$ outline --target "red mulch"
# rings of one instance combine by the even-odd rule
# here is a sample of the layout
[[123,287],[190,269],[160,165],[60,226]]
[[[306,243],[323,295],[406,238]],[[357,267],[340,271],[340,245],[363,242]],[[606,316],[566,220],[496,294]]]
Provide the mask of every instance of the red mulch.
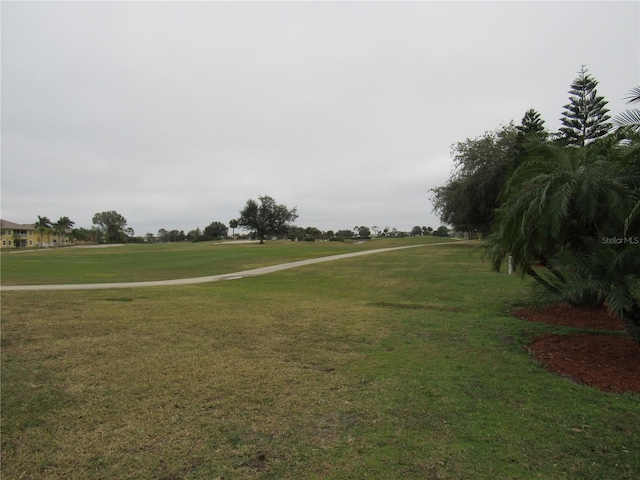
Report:
[[640,393],[640,348],[631,338],[625,335],[606,334],[605,331],[625,331],[620,319],[609,314],[605,308],[588,308],[574,307],[564,304],[560,304],[537,308],[529,308],[519,309],[513,312],[515,316],[526,320],[579,328],[588,328],[602,330],[604,334],[568,334],[564,335],[546,334],[535,339],[528,347],[529,351],[551,371],[579,382],[609,392],[633,392]]

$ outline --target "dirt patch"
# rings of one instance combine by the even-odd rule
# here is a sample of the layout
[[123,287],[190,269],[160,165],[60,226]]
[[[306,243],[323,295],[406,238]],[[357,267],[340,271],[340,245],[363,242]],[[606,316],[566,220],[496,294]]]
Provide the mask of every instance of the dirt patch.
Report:
[[579,383],[588,385],[609,392],[633,392],[640,393],[640,349],[630,337],[615,332],[625,331],[620,319],[609,314],[605,308],[581,308],[563,304],[538,308],[527,308],[514,311],[514,315],[525,320],[578,328],[587,328],[601,331],[603,334],[567,334],[563,335],[545,334],[535,339],[528,347],[529,351],[552,372],[569,378]]

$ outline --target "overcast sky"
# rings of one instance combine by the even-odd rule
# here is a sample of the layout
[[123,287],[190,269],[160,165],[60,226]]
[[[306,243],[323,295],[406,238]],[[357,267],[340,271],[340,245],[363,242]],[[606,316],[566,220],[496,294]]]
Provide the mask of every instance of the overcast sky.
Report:
[[569,87],[583,63],[599,82],[598,93],[607,98],[612,115],[626,108],[625,99],[630,89],[640,84],[640,2],[40,2],[1,2],[2,219],[32,224],[40,214],[54,221],[64,215],[87,229],[95,212],[117,210],[139,236],[162,228],[186,231],[237,218],[247,199],[267,195],[299,211],[297,225],[325,230],[350,229],[357,225],[411,229],[413,225],[439,227],[427,191],[446,182],[451,171],[450,146],[514,120],[518,124],[527,108],[538,109],[550,130],[557,130]]

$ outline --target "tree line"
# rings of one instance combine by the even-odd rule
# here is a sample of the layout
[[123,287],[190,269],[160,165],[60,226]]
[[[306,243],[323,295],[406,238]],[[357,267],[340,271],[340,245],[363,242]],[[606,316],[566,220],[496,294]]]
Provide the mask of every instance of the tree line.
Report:
[[51,234],[57,235],[62,244],[69,242],[116,243],[124,243],[133,238],[134,232],[132,228],[128,227],[126,219],[120,214],[114,211],[106,211],[95,214],[92,220],[93,224],[92,228],[88,229],[83,227],[73,228],[76,223],[66,216],[61,217],[57,222],[52,222],[48,217],[38,215],[34,224],[34,228],[38,234],[39,239],[38,244],[42,246],[46,237],[49,244]]
[[[405,232],[399,232],[394,228],[386,227],[382,229],[378,227],[355,226],[352,230],[322,231],[315,227],[300,227],[292,224],[298,217],[297,208],[290,209],[286,205],[278,204],[271,196],[259,196],[257,200],[251,199],[247,201],[238,218],[229,221],[229,226],[232,230],[232,236],[235,236],[235,228],[241,228],[248,231],[248,237],[258,239],[262,244],[266,238],[287,238],[291,240],[305,241],[359,239],[368,239],[379,236],[405,236]],[[203,241],[214,240],[228,237],[228,227],[220,221],[214,221],[203,230],[195,229],[186,234],[182,231],[160,229],[156,238],[151,234],[147,235],[149,241],[156,239],[165,242],[188,241]],[[441,226],[435,231],[430,227],[414,227],[409,235],[426,235],[447,236],[449,231],[445,226]]]
[[[527,110],[519,125],[508,124],[477,138],[457,143],[451,148],[455,169],[447,183],[432,190],[433,205],[441,220],[459,230],[485,238],[485,252],[497,272],[507,263],[516,270],[534,280],[541,302],[566,302],[576,305],[605,306],[620,317],[628,333],[640,344],[640,110],[631,108],[611,119],[605,98],[597,93],[598,82],[583,65],[570,86],[568,103],[563,106],[560,130],[549,132],[536,109]],[[626,98],[631,106],[640,102],[640,87],[633,87]]]
[[300,227],[293,224],[297,216],[297,208],[290,209],[286,205],[278,204],[271,196],[259,196],[257,200],[249,199],[237,218],[229,221],[228,225],[219,221],[214,221],[203,229],[198,227],[186,233],[182,230],[160,228],[156,234],[148,233],[143,237],[136,237],[132,228],[128,227],[126,218],[115,211],[98,212],[93,216],[91,229],[80,228],[69,230],[75,223],[63,216],[57,224],[52,224],[47,217],[39,217],[36,226],[41,232],[50,232],[54,228],[63,228],[72,241],[85,241],[99,243],[174,242],[189,242],[209,241],[229,238],[229,228],[235,239],[235,229],[240,228],[248,231],[247,237],[258,239],[262,244],[266,238],[287,238],[291,240],[310,241],[325,240],[366,239],[381,236],[430,235],[447,237],[449,229],[442,225],[436,230],[430,227],[415,226],[409,233],[397,231],[395,228],[374,226],[370,228],[365,226],[356,226],[352,230],[322,231],[315,227]]

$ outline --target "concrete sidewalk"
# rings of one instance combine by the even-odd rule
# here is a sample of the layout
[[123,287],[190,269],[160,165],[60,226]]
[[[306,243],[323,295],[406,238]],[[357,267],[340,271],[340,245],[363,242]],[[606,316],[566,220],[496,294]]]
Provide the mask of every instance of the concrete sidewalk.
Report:
[[202,277],[168,280],[133,282],[109,283],[83,284],[37,285],[0,286],[0,291],[26,291],[49,290],[87,290],[153,287],[164,286],[188,285],[228,280],[232,280],[255,276],[313,264],[391,251],[428,246],[448,245],[452,242],[426,244],[386,248],[349,253],[292,262],[231,273]]

